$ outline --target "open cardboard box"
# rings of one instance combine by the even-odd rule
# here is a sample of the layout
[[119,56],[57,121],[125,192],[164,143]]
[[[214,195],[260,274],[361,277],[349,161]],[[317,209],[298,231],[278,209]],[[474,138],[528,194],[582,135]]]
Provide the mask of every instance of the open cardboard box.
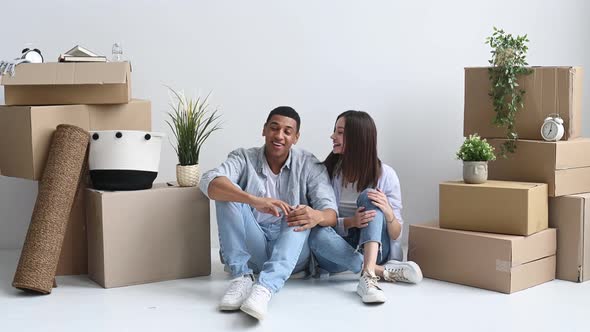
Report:
[[104,63],[57,63],[21,64],[16,67],[14,76],[6,75],[0,76],[0,84],[4,86],[5,98],[5,105],[55,105],[78,104],[113,104],[128,103],[131,99],[131,67],[129,62],[108,62]]

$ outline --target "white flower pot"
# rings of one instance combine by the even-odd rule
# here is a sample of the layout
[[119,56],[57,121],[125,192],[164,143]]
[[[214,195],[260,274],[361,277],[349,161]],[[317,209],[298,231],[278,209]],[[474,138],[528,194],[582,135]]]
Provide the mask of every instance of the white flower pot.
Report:
[[200,181],[201,175],[199,165],[200,164],[183,166],[179,164],[176,167],[176,171],[177,181],[180,187],[193,187],[198,185]]
[[472,184],[477,184],[486,183],[488,176],[488,161],[463,161],[463,179],[465,183]]

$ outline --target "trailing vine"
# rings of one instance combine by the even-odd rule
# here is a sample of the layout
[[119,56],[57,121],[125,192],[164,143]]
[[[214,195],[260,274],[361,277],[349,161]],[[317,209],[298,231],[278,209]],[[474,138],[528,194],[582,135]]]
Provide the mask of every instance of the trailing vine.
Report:
[[524,89],[520,87],[517,81],[521,75],[527,75],[531,72],[526,61],[526,53],[528,49],[527,42],[529,42],[527,35],[513,37],[514,36],[494,27],[492,36],[486,38],[486,44],[490,44],[492,57],[489,63],[491,66],[488,71],[491,88],[489,94],[493,102],[493,106],[496,113],[493,123],[498,126],[506,128],[506,138],[508,139],[501,147],[500,155],[507,159],[507,153],[514,153],[516,149],[516,142],[518,139],[518,135],[515,129],[515,119],[517,111],[524,107],[523,97],[525,93]]

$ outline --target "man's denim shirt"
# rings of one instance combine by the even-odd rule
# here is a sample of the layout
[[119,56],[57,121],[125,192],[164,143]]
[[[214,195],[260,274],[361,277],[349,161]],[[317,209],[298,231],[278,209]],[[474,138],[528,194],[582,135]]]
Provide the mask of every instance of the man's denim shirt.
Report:
[[[338,210],[333,189],[330,183],[326,168],[314,155],[304,150],[292,147],[288,158],[280,171],[278,182],[279,199],[292,206],[301,205],[307,205],[317,210],[333,209],[336,214]],[[260,197],[265,196],[265,186],[267,175],[264,166],[266,159],[263,146],[255,148],[246,149],[242,148],[232,151],[221,165],[203,174],[199,186],[202,192],[208,197],[208,188],[211,181],[217,177],[224,176],[250,194]]]

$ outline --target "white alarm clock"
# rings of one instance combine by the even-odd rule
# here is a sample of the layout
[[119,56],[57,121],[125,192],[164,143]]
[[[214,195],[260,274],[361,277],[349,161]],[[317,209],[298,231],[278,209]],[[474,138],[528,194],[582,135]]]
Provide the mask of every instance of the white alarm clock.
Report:
[[564,128],[564,120],[558,115],[550,116],[545,119],[541,128],[541,135],[544,140],[549,141],[559,141],[563,136],[565,131]]

